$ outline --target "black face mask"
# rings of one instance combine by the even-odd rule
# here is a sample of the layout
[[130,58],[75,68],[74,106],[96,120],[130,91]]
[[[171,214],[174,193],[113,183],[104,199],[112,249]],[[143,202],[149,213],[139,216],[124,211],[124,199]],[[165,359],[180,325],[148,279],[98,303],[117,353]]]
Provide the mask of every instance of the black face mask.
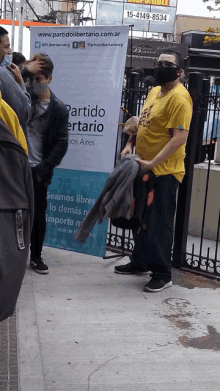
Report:
[[164,67],[163,65],[161,66],[156,68],[155,71],[155,79],[158,85],[163,85],[167,83],[167,82],[171,82],[177,79],[178,77],[177,73],[178,69],[179,68],[169,67]]

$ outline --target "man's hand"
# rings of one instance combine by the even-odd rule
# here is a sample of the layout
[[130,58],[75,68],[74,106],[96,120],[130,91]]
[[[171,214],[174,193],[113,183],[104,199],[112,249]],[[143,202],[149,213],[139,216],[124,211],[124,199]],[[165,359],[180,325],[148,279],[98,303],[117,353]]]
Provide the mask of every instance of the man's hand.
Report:
[[44,62],[43,60],[35,59],[36,60],[29,61],[27,62],[25,67],[30,73],[35,74],[41,71],[42,69],[43,64],[44,66]]
[[24,81],[22,77],[21,72],[19,68],[19,67],[12,63],[11,65],[6,68],[13,74],[13,75],[16,81],[19,85],[23,85],[24,83]]
[[136,160],[137,162],[141,167],[144,170],[152,170],[154,167],[155,166],[152,161],[149,161],[143,160],[139,158],[135,158],[135,162]]
[[123,157],[127,154],[132,154],[133,149],[131,144],[127,144],[124,149],[123,149],[121,153],[121,157]]
[[36,178],[38,182],[39,183],[43,182],[43,177],[37,173],[36,174]]

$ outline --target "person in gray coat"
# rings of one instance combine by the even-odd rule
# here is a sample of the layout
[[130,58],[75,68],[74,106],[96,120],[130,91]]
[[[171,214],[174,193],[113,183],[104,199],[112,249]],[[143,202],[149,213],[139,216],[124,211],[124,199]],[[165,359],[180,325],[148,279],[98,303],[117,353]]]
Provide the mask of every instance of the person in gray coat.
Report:
[[14,311],[25,272],[29,250],[31,229],[33,224],[34,210],[34,198],[31,169],[28,161],[26,141],[17,117],[13,111],[1,98],[0,94],[0,193],[0,295],[0,322],[12,315]]
[[12,53],[10,48],[10,44],[8,36],[8,31],[1,27],[0,28],[0,90],[2,95],[2,99],[14,110],[18,117],[21,126],[24,131],[27,122],[30,116],[31,108],[31,101],[30,96],[27,91],[20,71],[19,67],[12,63]]

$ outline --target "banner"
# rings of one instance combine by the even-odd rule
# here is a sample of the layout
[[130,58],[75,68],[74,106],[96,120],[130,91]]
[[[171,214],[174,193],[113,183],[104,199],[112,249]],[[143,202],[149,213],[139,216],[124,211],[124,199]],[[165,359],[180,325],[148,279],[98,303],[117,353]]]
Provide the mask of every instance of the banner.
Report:
[[129,27],[123,26],[117,27],[113,26],[97,27],[59,27],[31,28],[31,53],[41,52],[49,55],[54,64],[53,78],[50,88],[60,100],[64,102],[69,112],[69,144],[68,151],[59,167],[55,169],[53,180],[48,190],[47,229],[45,241],[45,245],[67,249],[99,256],[104,256],[105,250],[107,227],[107,221],[95,227],[84,245],[78,243],[72,236],[98,197],[108,177],[114,166],[115,149],[123,79],[127,47]]

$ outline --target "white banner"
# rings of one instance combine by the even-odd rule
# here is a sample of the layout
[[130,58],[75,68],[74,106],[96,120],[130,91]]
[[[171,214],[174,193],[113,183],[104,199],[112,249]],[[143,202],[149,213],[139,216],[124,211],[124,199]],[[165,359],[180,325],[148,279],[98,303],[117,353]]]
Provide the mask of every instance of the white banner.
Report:
[[75,28],[67,27],[31,28],[31,53],[40,52],[48,53],[55,65],[51,87],[52,91],[64,102],[70,112],[69,125],[69,147],[68,152],[61,164],[60,168],[91,171],[110,172],[113,167],[116,137],[117,131],[125,60],[126,56],[129,26],[114,27],[97,27],[83,27]]
[[103,257],[105,251],[107,228],[107,220],[100,225],[95,226],[84,245],[79,243],[73,237],[81,222],[93,205],[101,192],[108,177],[108,173],[113,170],[123,79],[127,47],[129,26],[110,27],[81,27],[77,28],[61,27],[31,28],[31,53],[43,52],[49,55],[54,63],[53,80],[51,84],[51,89],[60,100],[64,102],[69,111],[69,145],[67,153],[58,169],[54,171],[53,179],[47,194],[48,207],[46,216],[47,230],[44,244],[49,246],[67,249]]

